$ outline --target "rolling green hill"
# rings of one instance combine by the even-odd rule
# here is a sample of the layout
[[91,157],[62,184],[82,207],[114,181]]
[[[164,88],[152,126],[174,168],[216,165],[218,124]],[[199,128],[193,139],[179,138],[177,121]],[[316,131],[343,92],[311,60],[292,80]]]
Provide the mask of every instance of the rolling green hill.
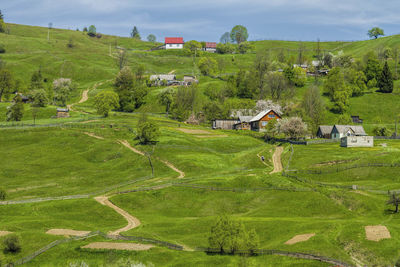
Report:
[[[312,145],[308,146],[265,143],[262,134],[236,131],[210,130],[209,125],[191,126],[165,117],[165,108],[156,101],[161,88],[151,87],[145,99],[146,103],[133,113],[113,112],[106,119],[95,115],[94,96],[104,90],[110,90],[118,68],[115,58],[121,47],[128,48],[130,67],[144,66],[146,74],[174,72],[179,78],[185,74],[200,73],[193,66],[193,59],[183,51],[149,51],[155,44],[137,40],[104,35],[100,38],[92,38],[81,32],[51,28],[49,42],[46,28],[10,24],[10,34],[0,34],[0,44],[4,44],[7,53],[0,55],[26,90],[32,73],[40,68],[49,86],[54,78],[67,77],[77,82],[78,88],[68,103],[74,106],[69,119],[54,119],[56,106],[41,108],[34,127],[29,104],[25,104],[25,114],[21,123],[4,122],[8,102],[0,103],[0,188],[7,192],[6,202],[0,202],[0,266],[27,257],[49,244],[67,237],[47,234],[50,229],[87,231],[93,234],[63,243],[37,254],[25,266],[126,266],[127,262],[152,266],[328,266],[335,264],[305,258],[303,254],[321,256],[354,265],[392,266],[398,261],[400,238],[399,215],[392,212],[394,207],[386,205],[388,191],[397,192],[400,188],[398,173],[400,146],[396,140],[378,140],[373,148],[340,148],[338,143]],[[208,246],[210,229],[220,215],[226,215],[257,233],[259,241],[258,248],[268,250],[271,255],[244,257],[237,255],[210,255],[195,249]],[[378,125],[394,128],[394,116],[400,112],[398,82],[393,94],[372,92],[350,99],[350,113],[362,117],[368,132]],[[251,66],[260,51],[277,55],[282,48],[295,57],[300,42],[278,41],[259,41],[253,43],[255,50],[246,54],[208,55],[226,63],[225,72],[232,73]],[[396,48],[400,43],[400,36],[390,36],[376,40],[357,42],[329,42],[320,44],[321,49],[336,53],[343,51],[360,60],[366,53],[385,47]],[[98,235],[97,231],[108,233],[126,226],[127,222],[121,215],[121,210],[138,219],[140,224],[123,231],[115,242],[154,244],[149,251],[94,250],[82,247],[93,242],[110,242],[110,237]],[[136,128],[142,113],[148,113],[149,119],[160,127],[160,136],[156,145],[142,145],[135,138]],[[4,230],[19,236],[21,250],[15,254],[3,251]],[[209,88],[223,88],[225,81],[219,78],[200,76],[200,93]],[[367,238],[365,226],[385,227],[390,235],[375,241]],[[296,90],[289,101],[298,106],[306,90],[314,84],[314,78],[309,77],[305,86]],[[303,42],[306,56],[312,58],[317,42]],[[101,205],[93,197],[105,196],[120,210]],[[182,246],[182,251],[171,250],[151,239]],[[326,123],[335,123],[339,115],[327,110]],[[300,239],[292,244],[287,243],[293,236],[311,234],[310,240]],[[77,103],[84,89],[90,89],[87,102]],[[286,172],[272,172],[280,161]],[[253,100],[228,99],[242,104]],[[125,241],[123,236],[133,237],[134,241]],[[332,104],[323,96],[328,108]],[[282,156],[278,152],[278,146],[283,148]],[[72,40],[73,48],[66,46]],[[200,101],[208,96],[201,94]]]

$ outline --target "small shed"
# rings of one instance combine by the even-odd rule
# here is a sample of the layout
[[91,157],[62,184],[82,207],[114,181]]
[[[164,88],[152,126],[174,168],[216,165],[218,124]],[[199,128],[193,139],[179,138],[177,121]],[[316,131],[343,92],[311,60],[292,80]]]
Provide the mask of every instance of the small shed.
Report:
[[317,132],[317,137],[320,138],[331,139],[331,134],[333,127],[334,126],[330,126],[322,125],[320,126],[319,127],[319,128]]
[[237,119],[216,119],[212,121],[212,128],[215,129],[232,130],[234,129],[235,124],[239,123],[239,120]]
[[63,108],[57,108],[57,118],[66,118],[70,117],[69,110],[70,109],[65,108],[67,109]]
[[364,123],[363,122],[362,118],[361,120],[359,116],[351,116],[353,123],[360,124]]
[[264,131],[269,121],[274,120],[279,120],[282,118],[281,117],[278,113],[273,110],[266,110],[261,112],[250,120],[250,122],[251,130],[256,131]]
[[185,75],[183,79],[184,84],[187,85],[191,85],[197,83],[198,83],[198,79],[197,81],[196,76],[193,76]]

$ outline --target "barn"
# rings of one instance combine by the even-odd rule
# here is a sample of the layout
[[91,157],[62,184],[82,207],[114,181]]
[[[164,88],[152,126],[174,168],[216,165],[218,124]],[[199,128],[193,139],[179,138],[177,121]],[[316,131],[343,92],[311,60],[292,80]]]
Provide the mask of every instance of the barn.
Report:
[[278,113],[273,110],[266,110],[261,112],[250,120],[250,124],[251,130],[256,131],[264,131],[269,121],[274,120],[279,120],[282,118],[281,117]]
[[317,136],[318,138],[331,139],[331,134],[333,127],[333,126],[332,126],[323,125],[319,126],[319,128],[317,132]]

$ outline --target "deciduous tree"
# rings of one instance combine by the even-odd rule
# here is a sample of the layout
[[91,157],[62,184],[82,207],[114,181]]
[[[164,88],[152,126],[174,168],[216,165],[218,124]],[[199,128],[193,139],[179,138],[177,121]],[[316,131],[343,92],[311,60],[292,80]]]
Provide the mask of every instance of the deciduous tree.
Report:
[[149,120],[145,114],[143,114],[143,115],[140,119],[137,126],[137,133],[136,137],[140,142],[142,144],[148,144],[155,143],[160,135],[160,133],[158,125],[152,121]]
[[8,107],[7,108],[7,112],[6,117],[7,115],[7,121],[21,121],[22,118],[24,113],[24,108],[21,96],[18,94],[14,97],[12,105]]
[[201,57],[199,61],[198,66],[202,74],[208,76],[215,76],[217,72],[218,67],[218,63],[217,62],[214,58],[210,57]]
[[93,25],[92,24],[89,28],[88,33],[89,36],[94,37],[96,36],[97,30],[95,26]]
[[165,89],[159,94],[158,99],[159,103],[166,106],[166,116],[168,117],[170,109],[173,103],[175,94],[174,90],[170,88],[166,88],[168,89]]
[[221,44],[225,44],[230,43],[231,39],[230,38],[230,33],[228,32],[226,32],[221,36],[220,41]]
[[247,41],[248,37],[248,33],[247,28],[241,25],[236,25],[231,31],[230,35],[232,42],[237,42],[235,43],[239,44],[243,42]]
[[290,118],[285,118],[280,120],[277,124],[277,130],[278,132],[283,134],[291,139],[298,139],[306,134],[307,130],[307,126],[300,117],[292,117]]
[[309,117],[311,121],[312,133],[314,134],[319,126],[323,122],[325,109],[324,102],[321,96],[320,89],[316,86],[311,86],[306,92],[303,98],[302,105],[303,108],[307,117]]
[[399,212],[399,208],[400,200],[399,196],[394,193],[392,194],[391,194],[390,198],[387,202],[388,205],[393,205],[395,208],[395,213],[398,213]]
[[153,34],[149,34],[147,37],[147,39],[148,41],[153,43],[156,42],[156,36]]
[[368,36],[371,38],[377,39],[379,36],[383,36],[384,34],[384,30],[378,27],[375,27],[371,29],[368,32]]
[[2,97],[6,94],[11,93],[11,91],[13,88],[14,80],[12,74],[8,69],[4,68],[0,68],[0,102],[2,101]]
[[115,92],[109,91],[102,91],[95,96],[94,101],[95,106],[97,110],[97,114],[101,115],[105,117],[108,117],[110,110],[119,108],[119,96]]

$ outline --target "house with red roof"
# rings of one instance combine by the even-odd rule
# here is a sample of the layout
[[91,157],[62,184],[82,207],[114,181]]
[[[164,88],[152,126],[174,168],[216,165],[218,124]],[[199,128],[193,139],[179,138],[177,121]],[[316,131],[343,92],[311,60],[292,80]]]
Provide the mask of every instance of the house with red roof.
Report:
[[184,43],[184,42],[182,37],[166,37],[165,40],[165,49],[183,49]]
[[205,46],[203,50],[207,52],[211,52],[214,53],[216,52],[217,44],[216,42],[207,42],[206,41]]

